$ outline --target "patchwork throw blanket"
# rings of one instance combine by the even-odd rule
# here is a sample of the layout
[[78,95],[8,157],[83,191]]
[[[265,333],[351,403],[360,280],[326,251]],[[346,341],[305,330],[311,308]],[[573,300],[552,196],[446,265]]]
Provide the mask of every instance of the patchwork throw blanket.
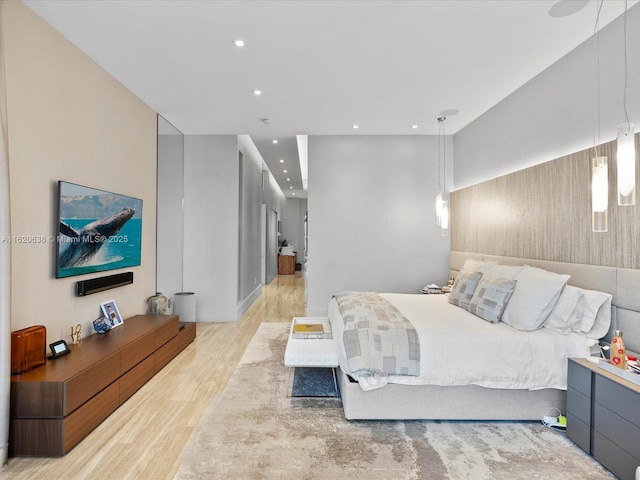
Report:
[[351,371],[350,375],[355,378],[371,376],[404,375],[418,376],[420,372],[420,346],[417,332],[409,320],[404,317],[392,304],[378,294],[370,292],[345,292],[334,295],[344,322],[343,340],[348,364]]

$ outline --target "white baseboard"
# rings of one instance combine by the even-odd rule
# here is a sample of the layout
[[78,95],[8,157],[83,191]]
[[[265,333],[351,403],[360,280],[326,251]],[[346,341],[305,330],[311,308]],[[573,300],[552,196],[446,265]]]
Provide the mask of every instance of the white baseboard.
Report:
[[262,284],[255,288],[247,297],[238,304],[237,309],[237,318],[239,319],[251,306],[255,301],[262,293]]

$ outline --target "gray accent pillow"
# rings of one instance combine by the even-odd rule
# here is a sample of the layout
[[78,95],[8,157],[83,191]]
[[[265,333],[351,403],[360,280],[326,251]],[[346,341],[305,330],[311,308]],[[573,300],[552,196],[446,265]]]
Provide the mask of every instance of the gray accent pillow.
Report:
[[456,279],[449,295],[449,303],[460,307],[464,309],[468,309],[469,304],[472,298],[480,280],[482,278],[482,274],[478,272],[468,272],[464,273],[461,273]]
[[469,312],[482,318],[492,323],[499,322],[503,312],[514,290],[516,284],[515,280],[500,278],[495,278],[484,276],[476,289],[468,308]]

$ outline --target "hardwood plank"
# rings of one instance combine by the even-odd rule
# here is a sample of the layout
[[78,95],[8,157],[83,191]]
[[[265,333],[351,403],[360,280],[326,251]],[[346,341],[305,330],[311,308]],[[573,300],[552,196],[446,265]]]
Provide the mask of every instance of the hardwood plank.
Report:
[[60,478],[123,479],[173,479],[180,463],[180,455],[193,430],[198,424],[208,402],[223,390],[248,344],[261,322],[290,322],[294,316],[305,316],[304,293],[304,281],[300,271],[293,275],[280,276],[263,288],[263,292],[241,319],[232,323],[196,323],[197,338],[124,404],[107,418],[68,454],[60,458],[38,458],[18,457],[9,459],[8,465],[0,471],[0,479],[24,480]]

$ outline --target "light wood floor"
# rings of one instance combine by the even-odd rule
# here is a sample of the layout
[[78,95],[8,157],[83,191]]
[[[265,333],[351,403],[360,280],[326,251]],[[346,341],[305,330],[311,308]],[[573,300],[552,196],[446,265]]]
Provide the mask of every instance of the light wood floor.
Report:
[[239,321],[232,323],[198,323],[196,340],[68,454],[61,458],[11,458],[7,466],[0,470],[0,479],[172,479],[179,466],[181,452],[198,422],[208,401],[222,392],[248,344],[261,322],[290,322],[293,316],[305,316],[304,281],[299,271],[292,275],[279,276],[263,289],[263,293]]

